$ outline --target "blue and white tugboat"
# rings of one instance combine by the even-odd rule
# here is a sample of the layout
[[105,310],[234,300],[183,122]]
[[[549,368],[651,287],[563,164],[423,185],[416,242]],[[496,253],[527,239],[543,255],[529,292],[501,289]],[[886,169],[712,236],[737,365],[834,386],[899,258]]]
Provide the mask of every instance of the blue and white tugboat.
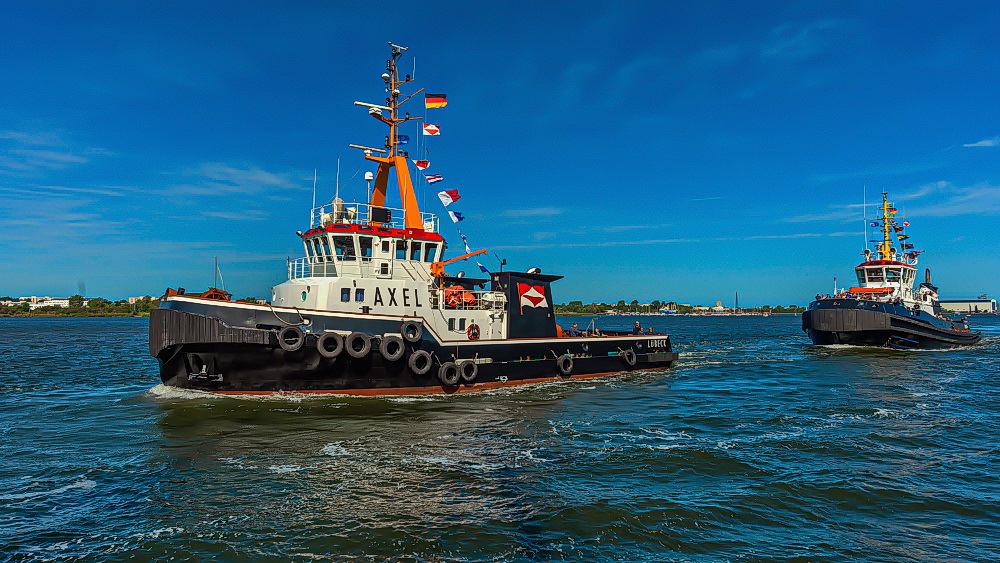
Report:
[[[395,395],[461,392],[564,379],[590,378],[619,372],[669,368],[677,357],[666,334],[632,334],[620,332],[564,330],[556,324],[550,284],[562,276],[542,274],[538,269],[492,272],[480,279],[445,273],[447,264],[487,252],[483,250],[445,259],[446,243],[440,232],[438,216],[420,211],[408,167],[408,154],[399,149],[398,127],[405,122],[423,119],[400,111],[409,98],[399,92],[413,78],[397,74],[397,61],[405,48],[393,45],[383,78],[388,96],[384,105],[355,102],[389,127],[384,146],[377,148],[355,145],[377,168],[369,200],[350,204],[338,199],[312,210],[310,229],[300,233],[306,256],[288,263],[287,280],[273,287],[269,304],[233,301],[228,293],[213,287],[199,295],[169,288],[150,318],[150,354],[158,360],[163,384],[226,394],[262,394],[280,392]],[[386,197],[391,174],[399,190],[401,207],[387,208]]]
[[[952,319],[942,316],[937,287],[932,284],[929,269],[925,273],[925,281],[916,286],[918,252],[909,241],[904,228],[909,225],[887,199],[887,193],[883,191],[879,217],[870,225],[881,230],[881,238],[868,242],[876,244],[875,252],[868,248],[863,251],[864,261],[855,268],[858,285],[835,295],[817,296],[802,316],[802,328],[817,345],[838,344],[900,348],[943,348],[977,344],[982,333],[970,331],[966,318]],[[895,247],[892,238],[895,234],[899,248]]]

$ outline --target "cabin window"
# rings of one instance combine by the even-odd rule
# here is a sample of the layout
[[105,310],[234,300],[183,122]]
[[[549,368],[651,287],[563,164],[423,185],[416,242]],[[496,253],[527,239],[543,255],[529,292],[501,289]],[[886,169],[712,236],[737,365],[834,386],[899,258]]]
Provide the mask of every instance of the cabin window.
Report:
[[465,330],[466,326],[466,319],[464,318],[460,319],[459,320],[459,330]]
[[386,262],[382,262],[379,266],[379,274],[382,275],[388,275],[389,273],[389,264]]
[[333,255],[330,248],[329,240],[325,236],[320,239],[323,247],[325,256],[327,261],[333,261]]
[[412,260],[419,261],[421,257],[421,243],[416,241],[411,241],[411,246],[410,259]]
[[364,298],[365,292],[364,288],[359,288],[355,289],[355,301],[358,302],[364,302]]
[[883,270],[880,268],[872,268],[867,270],[867,276],[868,282],[883,282],[884,280]]
[[359,241],[360,255],[363,261],[367,262],[371,260],[373,251],[373,237],[362,236],[358,239]]
[[349,302],[350,300],[351,289],[349,288],[342,288],[341,291],[341,302]]
[[400,240],[396,242],[396,254],[395,258],[398,260],[406,260],[406,255],[407,245],[405,240]]
[[350,236],[335,236],[333,237],[336,254],[339,259],[345,261],[354,261],[356,258],[356,254],[354,246],[354,238]]
[[448,330],[450,331],[454,331],[455,329],[455,319],[453,318],[449,318],[448,321]]
[[863,269],[856,269],[856,274],[859,284],[864,284],[866,280],[865,279],[865,273]]
[[323,254],[320,242],[318,238],[316,239],[312,239],[312,243],[314,251],[314,256],[318,262],[323,259]]
[[436,255],[436,251],[437,245],[430,243],[425,243],[424,248],[425,246],[425,255],[424,262],[432,262]]
[[895,282],[897,283],[901,281],[901,270],[898,268],[889,268],[885,270],[886,274],[886,282]]
[[382,243],[382,253],[387,255],[390,251],[390,241],[388,240],[383,240]]

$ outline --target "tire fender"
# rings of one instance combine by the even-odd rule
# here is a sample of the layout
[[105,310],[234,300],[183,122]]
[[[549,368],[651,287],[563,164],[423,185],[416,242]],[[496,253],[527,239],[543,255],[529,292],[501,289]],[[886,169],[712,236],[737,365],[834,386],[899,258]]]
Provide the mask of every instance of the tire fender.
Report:
[[405,352],[405,347],[403,339],[399,336],[393,335],[383,335],[379,344],[379,353],[388,361],[397,361],[402,358]]
[[279,346],[284,350],[290,352],[298,350],[302,347],[305,339],[304,333],[298,326],[287,326],[280,330],[277,337]]
[[410,355],[407,362],[409,368],[415,375],[425,375],[430,371],[433,365],[433,359],[429,351],[422,350],[417,350]]
[[336,333],[328,332],[319,336],[316,342],[317,351],[322,357],[330,359],[337,357],[342,353],[345,347],[343,337]]
[[362,358],[368,355],[371,350],[371,337],[365,333],[359,332],[353,332],[346,338],[345,345],[348,354],[352,357],[358,359]]

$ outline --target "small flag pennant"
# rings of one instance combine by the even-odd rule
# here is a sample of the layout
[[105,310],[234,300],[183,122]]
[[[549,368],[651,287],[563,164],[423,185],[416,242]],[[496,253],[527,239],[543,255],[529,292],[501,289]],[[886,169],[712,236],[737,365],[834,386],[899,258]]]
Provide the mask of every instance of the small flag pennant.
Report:
[[436,174],[431,174],[429,175],[425,175],[425,177],[428,183],[432,184],[443,181],[443,179],[442,175]]
[[409,136],[407,135],[398,135],[396,136],[397,142],[397,144],[408,144],[409,140]]
[[447,105],[446,94],[425,94],[425,109],[438,108],[442,108]]
[[872,227],[877,227],[878,225],[878,223],[874,221],[869,225]]
[[[477,262],[477,264],[482,272],[487,274],[488,276],[490,273],[490,271],[484,266],[481,263]],[[984,298],[985,298],[985,296],[981,297]]]
[[428,136],[439,136],[441,132],[439,125],[426,123],[422,127],[423,131],[423,135]]
[[422,170],[427,169],[430,165],[430,164],[428,160],[413,160],[414,164],[418,169]]
[[448,213],[450,217],[454,223],[457,223],[463,220],[464,220],[464,218],[462,214],[457,212],[452,211],[448,211]]
[[903,222],[903,226],[910,226],[910,222],[904,220]]
[[457,190],[444,190],[437,194],[443,205],[447,207],[450,204],[456,201],[461,198]]
[[460,236],[463,241],[465,247],[466,253],[470,253],[472,252],[468,244],[466,236],[460,230],[459,232]]
[[977,297],[980,299],[987,299],[987,294],[985,293],[982,294]]

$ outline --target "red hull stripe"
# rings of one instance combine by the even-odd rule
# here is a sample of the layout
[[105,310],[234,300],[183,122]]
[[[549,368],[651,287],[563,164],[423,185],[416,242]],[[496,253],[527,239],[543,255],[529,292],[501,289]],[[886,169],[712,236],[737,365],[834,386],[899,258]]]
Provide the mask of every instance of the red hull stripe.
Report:
[[[555,377],[536,378],[515,382],[493,382],[475,383],[471,385],[463,385],[453,388],[445,388],[440,386],[367,389],[315,390],[281,391],[207,391],[211,393],[225,395],[279,395],[283,394],[296,395],[302,394],[317,395],[334,395],[371,397],[417,395],[441,395],[489,390],[493,389],[508,388],[529,384],[549,382],[572,379],[579,380],[598,378],[626,372],[618,371],[565,377],[553,376]],[[668,369],[665,367],[636,369],[631,372],[658,371]]]

